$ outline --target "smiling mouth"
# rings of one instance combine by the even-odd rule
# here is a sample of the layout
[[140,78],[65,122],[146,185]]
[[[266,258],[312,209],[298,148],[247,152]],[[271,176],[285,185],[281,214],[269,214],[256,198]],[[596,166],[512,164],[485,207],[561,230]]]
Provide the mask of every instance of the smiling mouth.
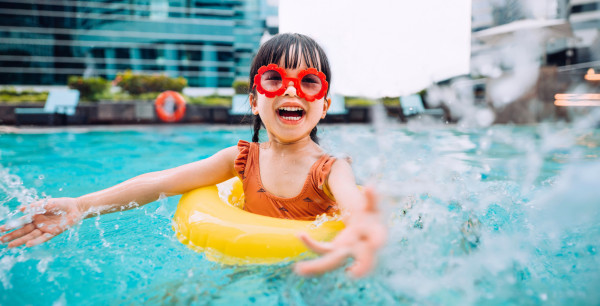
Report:
[[302,108],[298,107],[282,107],[277,110],[278,115],[285,120],[296,121],[300,120],[305,115],[305,111]]

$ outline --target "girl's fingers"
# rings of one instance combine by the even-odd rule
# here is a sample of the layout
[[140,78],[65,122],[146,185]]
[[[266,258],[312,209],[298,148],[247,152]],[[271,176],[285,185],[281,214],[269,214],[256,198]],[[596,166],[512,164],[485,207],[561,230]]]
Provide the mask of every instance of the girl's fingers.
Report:
[[319,274],[332,270],[344,264],[345,260],[348,256],[348,251],[344,249],[335,250],[319,258],[313,260],[301,262],[295,265],[294,270],[297,274],[306,276],[310,275]]
[[53,238],[54,236],[54,235],[47,233],[46,233],[34,239],[27,242],[26,245],[27,247],[31,247],[45,242]]
[[42,232],[38,229],[34,229],[34,230],[27,234],[9,243],[8,246],[10,248],[18,246],[24,244],[30,240],[34,239],[42,235]]
[[377,211],[377,200],[374,189],[371,187],[366,187],[364,192],[366,199],[366,203],[365,210],[370,212],[374,212]]
[[31,223],[32,219],[30,215],[26,215],[14,220],[10,220],[5,224],[2,227],[2,231],[4,232],[16,229],[21,228],[27,224]]
[[4,243],[4,242],[8,242],[28,234],[37,228],[32,224],[30,223],[28,224],[27,224],[23,227],[5,235],[1,237],[0,236],[0,241]]
[[298,233],[298,238],[312,251],[320,255],[323,254],[327,253],[333,250],[333,245],[330,243],[324,242],[320,242],[316,241],[308,236],[306,233],[300,233],[299,235]]
[[364,276],[370,272],[374,265],[375,259],[374,255],[375,251],[374,249],[363,245],[363,246],[356,248],[355,255],[355,260],[351,267],[348,268],[347,271],[352,277],[359,278]]

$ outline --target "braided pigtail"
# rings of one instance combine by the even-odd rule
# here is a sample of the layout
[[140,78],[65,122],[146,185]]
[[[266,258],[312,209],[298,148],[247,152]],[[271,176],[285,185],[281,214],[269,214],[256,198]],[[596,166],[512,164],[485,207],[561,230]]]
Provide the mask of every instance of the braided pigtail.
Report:
[[259,132],[261,128],[262,124],[262,121],[259,115],[255,115],[253,119],[253,131],[252,142],[259,142]]
[[319,138],[317,136],[317,126],[316,126],[311,130],[310,135],[311,140],[318,144],[319,144]]

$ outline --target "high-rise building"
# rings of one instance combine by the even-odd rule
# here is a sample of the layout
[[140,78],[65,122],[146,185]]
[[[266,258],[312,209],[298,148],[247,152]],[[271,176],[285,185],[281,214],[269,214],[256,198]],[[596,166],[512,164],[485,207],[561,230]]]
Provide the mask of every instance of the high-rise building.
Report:
[[120,72],[128,69],[142,73],[163,73],[187,78],[191,87],[229,87],[236,78],[247,78],[250,62],[263,36],[277,33],[277,2],[270,0],[89,0],[82,1],[68,0],[55,1],[46,0],[0,0],[0,84],[55,85],[65,85],[68,75],[101,76],[112,80]]

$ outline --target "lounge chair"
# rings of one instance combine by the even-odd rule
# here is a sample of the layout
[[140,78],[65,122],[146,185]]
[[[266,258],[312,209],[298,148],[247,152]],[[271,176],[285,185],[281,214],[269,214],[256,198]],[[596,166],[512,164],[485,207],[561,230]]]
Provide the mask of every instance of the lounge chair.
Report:
[[75,114],[76,107],[79,101],[79,90],[67,89],[65,90],[51,90],[45,103],[44,108],[15,108],[16,125],[66,125],[68,116],[74,116]]
[[421,97],[419,94],[411,94],[413,95],[403,96],[400,98],[401,112],[401,120],[405,122],[407,118],[414,116],[421,115],[426,115],[430,116],[443,118],[445,114],[443,108],[427,109],[425,108]]

